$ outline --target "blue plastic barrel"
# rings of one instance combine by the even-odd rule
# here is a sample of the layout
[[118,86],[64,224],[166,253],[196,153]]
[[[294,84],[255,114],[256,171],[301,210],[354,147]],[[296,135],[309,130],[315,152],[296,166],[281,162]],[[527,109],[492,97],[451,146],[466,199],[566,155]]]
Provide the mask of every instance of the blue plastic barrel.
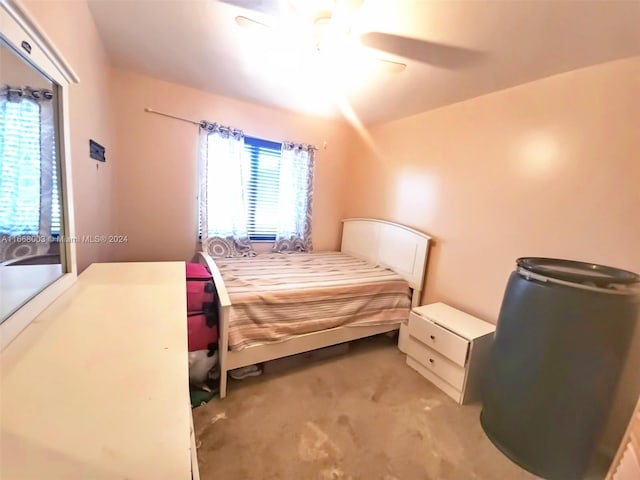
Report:
[[519,465],[539,476],[553,480],[582,479],[601,436],[613,399],[614,394],[638,320],[638,274],[600,265],[565,260],[541,258],[520,258],[508,281],[499,317],[494,345],[483,387],[483,407],[480,421],[486,434],[501,451]]

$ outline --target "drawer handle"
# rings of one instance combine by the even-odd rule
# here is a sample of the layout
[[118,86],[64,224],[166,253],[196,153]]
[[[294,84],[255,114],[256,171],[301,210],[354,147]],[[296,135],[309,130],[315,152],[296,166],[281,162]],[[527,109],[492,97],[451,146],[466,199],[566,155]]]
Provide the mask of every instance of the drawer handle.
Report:
[[429,362],[432,364],[434,364],[435,361],[433,360],[435,359],[429,358]]
[[433,340],[435,340],[435,336],[434,335],[430,335],[430,339]]

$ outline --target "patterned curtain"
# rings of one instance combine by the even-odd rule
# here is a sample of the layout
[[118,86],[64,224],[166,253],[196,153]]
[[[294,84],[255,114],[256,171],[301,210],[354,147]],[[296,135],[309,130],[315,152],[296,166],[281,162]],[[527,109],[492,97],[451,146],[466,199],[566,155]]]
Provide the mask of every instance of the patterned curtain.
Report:
[[215,257],[255,256],[248,235],[248,212],[246,200],[244,196],[243,179],[247,173],[243,171],[244,136],[242,131],[222,126],[216,123],[211,124],[203,121],[200,126],[199,155],[199,173],[200,185],[199,192],[200,230],[203,251]]
[[[55,151],[53,112],[51,100],[54,94],[49,90],[39,90],[28,87],[22,88],[5,86],[0,91],[0,238],[0,261],[8,260],[28,255],[44,254],[49,250],[52,231],[52,214],[54,210],[59,214],[59,204],[53,202],[58,190],[54,173]],[[39,241],[16,241],[23,236],[39,236]]]
[[[311,217],[313,187],[314,146],[289,143],[285,142],[282,146],[282,151],[280,167],[280,185],[278,207],[278,225],[273,252],[312,252]],[[284,184],[288,188],[281,188]]]

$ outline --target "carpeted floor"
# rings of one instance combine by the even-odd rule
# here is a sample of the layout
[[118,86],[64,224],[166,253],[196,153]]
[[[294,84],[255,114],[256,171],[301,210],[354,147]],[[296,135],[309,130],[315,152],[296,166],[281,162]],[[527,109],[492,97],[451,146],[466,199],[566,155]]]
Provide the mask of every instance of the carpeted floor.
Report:
[[279,373],[241,381],[230,381],[228,396],[224,401],[215,400],[194,410],[200,472],[202,480],[286,479],[297,480],[327,479],[372,480],[467,479],[515,480],[535,478],[504,457],[485,436],[479,424],[480,405],[460,406],[406,365],[405,358],[387,336],[381,336],[352,343],[348,354],[309,364]]

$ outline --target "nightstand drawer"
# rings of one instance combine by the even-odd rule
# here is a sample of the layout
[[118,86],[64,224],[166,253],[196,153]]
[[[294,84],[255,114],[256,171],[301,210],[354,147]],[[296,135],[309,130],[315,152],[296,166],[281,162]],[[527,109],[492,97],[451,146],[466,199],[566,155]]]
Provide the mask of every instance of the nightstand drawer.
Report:
[[465,378],[465,369],[447,359],[447,358],[428,347],[412,337],[409,337],[407,348],[407,355],[422,365],[426,368],[440,377],[458,390],[462,390]]
[[411,312],[409,318],[409,334],[419,340],[427,346],[435,350],[450,360],[463,367],[466,363],[469,342],[465,339],[423,317]]
[[413,369],[436,386],[443,391],[458,403],[463,403],[463,393],[454,387],[437,375],[433,373],[426,367],[416,361],[411,357],[407,355],[406,360],[407,365]]

